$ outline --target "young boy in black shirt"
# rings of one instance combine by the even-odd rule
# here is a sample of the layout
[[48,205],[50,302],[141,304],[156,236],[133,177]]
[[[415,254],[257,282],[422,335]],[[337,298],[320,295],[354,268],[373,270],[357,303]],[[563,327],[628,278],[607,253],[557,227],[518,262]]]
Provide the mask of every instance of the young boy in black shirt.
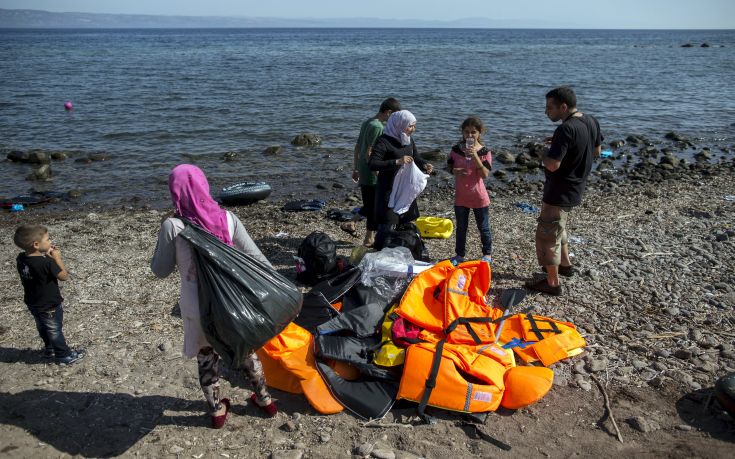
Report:
[[85,357],[85,350],[72,351],[68,346],[62,331],[63,317],[62,299],[58,285],[58,280],[68,280],[68,275],[59,249],[51,245],[47,227],[40,225],[22,225],[15,230],[14,243],[25,251],[16,256],[17,268],[24,290],[24,301],[35,320],[38,332],[45,345],[44,358],[55,358],[57,364],[71,364]]

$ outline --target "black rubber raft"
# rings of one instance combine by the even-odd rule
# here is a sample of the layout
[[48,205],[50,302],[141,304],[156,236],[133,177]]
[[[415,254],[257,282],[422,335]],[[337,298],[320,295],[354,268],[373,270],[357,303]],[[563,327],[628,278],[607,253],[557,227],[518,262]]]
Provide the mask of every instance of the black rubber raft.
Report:
[[242,205],[250,204],[266,198],[271,194],[272,190],[271,186],[264,182],[244,182],[225,187],[220,192],[219,199],[223,204]]

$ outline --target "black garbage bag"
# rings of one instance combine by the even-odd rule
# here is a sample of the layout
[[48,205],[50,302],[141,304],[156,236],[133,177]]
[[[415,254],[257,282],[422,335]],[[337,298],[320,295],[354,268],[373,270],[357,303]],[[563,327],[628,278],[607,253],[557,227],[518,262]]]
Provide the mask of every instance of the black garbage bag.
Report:
[[299,314],[302,304],[302,294],[296,286],[280,274],[260,261],[226,244],[196,225],[186,222],[186,227],[179,235],[189,242],[193,249],[199,284],[198,293],[201,322],[207,340],[231,368],[239,368],[245,357],[253,351],[258,349],[279,333]]

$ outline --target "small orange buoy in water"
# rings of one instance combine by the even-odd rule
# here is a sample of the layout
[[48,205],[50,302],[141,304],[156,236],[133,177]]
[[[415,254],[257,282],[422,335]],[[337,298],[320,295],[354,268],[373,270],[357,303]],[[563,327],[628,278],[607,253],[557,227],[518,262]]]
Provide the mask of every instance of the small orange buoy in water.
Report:
[[73,105],[71,101],[67,101],[64,103],[64,107],[66,111],[70,111],[73,109]]

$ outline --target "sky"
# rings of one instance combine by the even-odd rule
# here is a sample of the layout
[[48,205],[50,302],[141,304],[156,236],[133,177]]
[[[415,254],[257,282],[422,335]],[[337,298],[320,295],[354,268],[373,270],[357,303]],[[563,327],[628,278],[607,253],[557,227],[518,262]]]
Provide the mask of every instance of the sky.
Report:
[[483,18],[552,24],[556,27],[583,28],[698,28],[735,29],[735,0],[504,0],[464,0],[459,2],[424,0],[372,0],[368,2],[359,2],[352,0],[208,0],[0,0],[0,8],[15,9],[33,9],[57,12],[164,15],[264,17],[303,19],[314,18],[368,18],[448,21],[469,18]]

